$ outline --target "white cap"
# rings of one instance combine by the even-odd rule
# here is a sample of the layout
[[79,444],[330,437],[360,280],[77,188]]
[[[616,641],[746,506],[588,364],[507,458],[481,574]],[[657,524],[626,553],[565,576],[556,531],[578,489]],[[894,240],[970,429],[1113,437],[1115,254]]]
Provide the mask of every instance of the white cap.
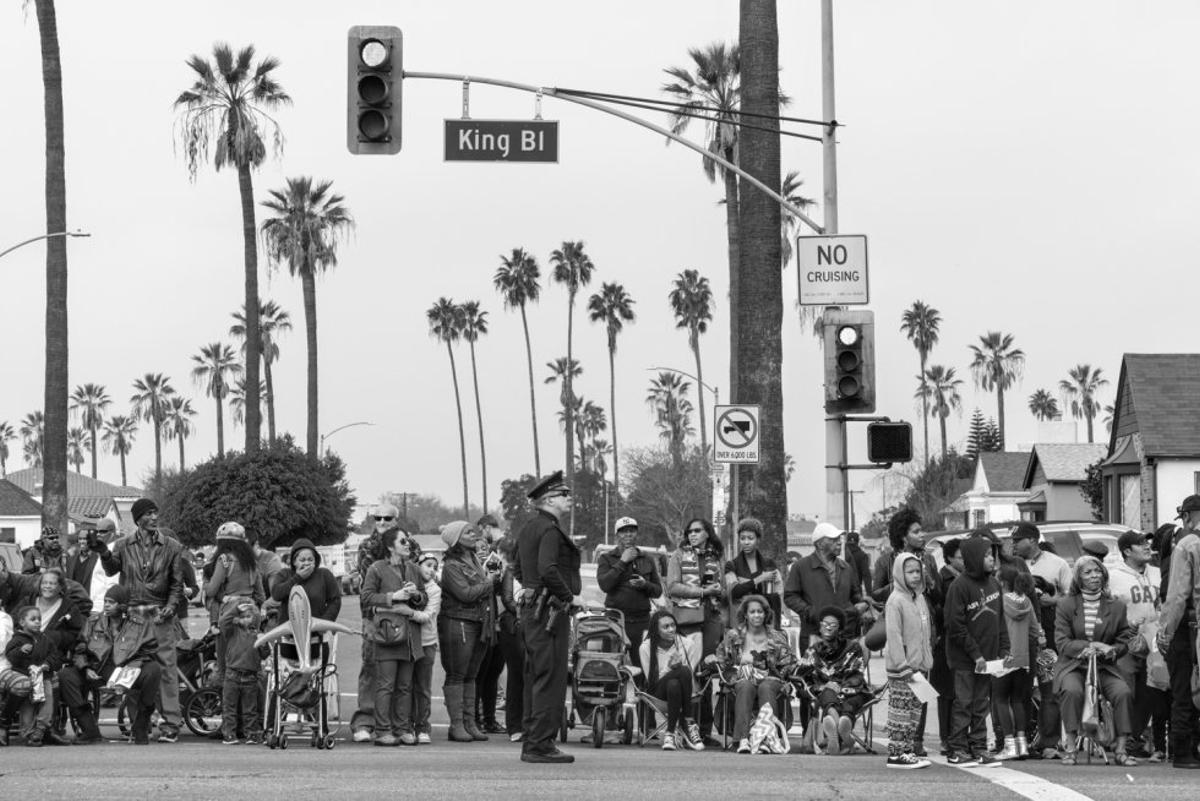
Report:
[[842,536],[843,532],[831,523],[825,522],[820,522],[815,528],[812,534],[812,541],[814,544],[820,540],[825,539],[836,539]]
[[621,517],[616,521],[614,531],[618,532],[622,529],[631,527],[636,529],[638,526],[636,519],[629,517]]

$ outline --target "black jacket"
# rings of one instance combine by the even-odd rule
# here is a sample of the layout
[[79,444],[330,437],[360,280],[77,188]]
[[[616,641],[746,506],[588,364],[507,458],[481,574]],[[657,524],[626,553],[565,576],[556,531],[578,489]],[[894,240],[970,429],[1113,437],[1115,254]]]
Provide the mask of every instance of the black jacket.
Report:
[[949,667],[956,670],[973,670],[977,659],[993,660],[1009,653],[1010,648],[1004,616],[1001,586],[997,580],[984,569],[984,559],[991,549],[992,543],[984,538],[970,537],[962,541],[961,548],[965,570],[951,585],[946,595],[944,613],[946,632],[946,654]]
[[[616,548],[599,556],[597,563],[597,584],[606,593],[605,606],[622,612],[627,621],[646,621],[650,614],[650,599],[662,596],[662,586],[655,561],[644,553],[640,553],[633,562],[626,563],[621,560],[621,549]],[[646,580],[641,588],[634,588],[629,581],[636,575]]]
[[581,556],[580,551],[561,528],[556,518],[547,511],[541,509],[522,527],[518,537],[518,558],[514,566],[514,575],[526,590],[538,592],[544,587],[553,596],[564,602],[568,602],[582,591],[582,582],[580,574]]

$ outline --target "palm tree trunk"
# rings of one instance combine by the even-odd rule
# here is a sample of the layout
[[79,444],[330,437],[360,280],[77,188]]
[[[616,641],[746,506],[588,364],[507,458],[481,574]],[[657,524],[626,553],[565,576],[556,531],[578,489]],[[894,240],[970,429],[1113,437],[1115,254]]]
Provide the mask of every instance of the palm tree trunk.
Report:
[[455,361],[451,343],[447,341],[447,347],[450,360],[455,397],[460,444],[460,449],[463,491],[463,501],[464,519],[469,518],[468,478],[465,445],[465,437],[460,394]]
[[275,409],[275,404],[273,378],[273,374],[270,361],[264,351],[263,358],[263,370],[266,384],[267,396],[268,440],[269,444],[273,446],[276,438]]
[[[566,402],[564,406],[566,443],[565,448],[567,477],[569,486],[574,490],[574,439],[573,416],[573,403],[574,399],[572,374],[573,370],[573,347],[572,343],[573,325],[573,313],[575,292],[572,288],[569,295],[567,351],[567,361],[564,382],[566,397]],[[571,518],[573,520],[573,511]]]
[[696,365],[698,404],[698,412],[702,445],[702,452],[707,460],[706,417],[704,403],[704,386],[698,338],[698,330],[691,337],[691,343]]
[[[744,194],[739,191],[739,250],[738,321],[737,402],[760,404],[762,412],[760,466],[739,471],[741,514],[757,516],[765,525],[764,552],[783,553],[786,542],[787,504],[784,458],[784,421],[782,411],[782,336],[781,209],[776,202],[748,184]],[[780,139],[777,120],[779,112],[779,74],[777,17],[775,0],[741,0],[739,6],[739,38],[741,59],[742,111],[760,115],[757,126],[740,131],[739,166],[769,187],[780,186]]]
[[[617,416],[615,404],[615,348],[609,347],[610,365],[610,412],[612,436],[614,477],[612,499],[612,505],[614,516],[620,505],[619,462],[619,449],[617,429]],[[606,538],[608,531],[606,527]]]
[[[222,395],[219,387],[218,391],[214,393],[214,399],[216,407],[217,437],[218,443],[218,457],[223,458],[225,454],[223,440],[223,428]],[[181,460],[181,470],[182,468],[182,458]]]
[[154,398],[151,402],[151,410],[153,415],[153,419],[155,443],[155,470],[156,484],[161,486],[162,472],[162,459],[161,424],[158,399]]
[[[738,193],[737,175],[731,171],[723,171],[727,219],[727,233],[729,268],[730,358],[730,402],[735,402],[738,397],[738,355],[740,281],[739,277],[740,263],[740,207]],[[733,148],[726,148],[723,154],[726,160],[736,164],[736,156]]]
[[1094,442],[1093,421],[1093,415],[1089,413],[1085,413],[1085,417],[1087,425],[1088,443],[1090,444]]
[[184,442],[184,436],[181,431],[177,436],[179,448],[179,454],[180,474],[186,469],[185,461]]
[[122,482],[122,486],[127,486],[126,465],[125,453],[123,449],[120,453],[120,461]]
[[245,362],[245,451],[248,456],[258,452],[261,438],[261,410],[259,368],[262,349],[259,310],[257,264],[257,244],[252,180],[249,164],[238,166],[238,174],[242,211],[245,279],[244,283],[246,344]]
[[941,451],[943,464],[946,460],[948,455],[946,425],[946,417],[939,414],[939,419],[941,439]]
[[315,294],[315,276],[307,264],[301,273],[306,327],[307,357],[307,395],[308,411],[306,444],[309,455],[316,459],[319,455],[318,408],[318,388],[317,317]]
[[[91,439],[91,471],[93,479],[97,478],[97,457],[98,445],[97,428],[94,424],[90,429]],[[95,421],[93,417],[93,422]]]
[[1000,450],[1004,452],[1007,448],[1005,429],[1004,394],[1003,390],[997,383],[998,422],[998,426],[1001,440],[1000,445]]
[[531,346],[525,304],[521,303],[520,310],[522,319],[527,357],[533,438],[535,462],[535,476],[541,477],[539,441],[537,427],[536,402]]
[[487,487],[486,453],[484,432],[475,354],[474,342],[469,342],[470,349],[472,373],[479,431],[481,464],[483,512],[486,514],[489,510],[488,504]]
[[[929,434],[928,419],[929,415],[926,372],[927,354],[923,348],[919,353],[920,357],[920,369],[921,373],[920,382],[920,387],[922,390],[923,432],[923,437],[925,468],[927,471],[930,463],[929,444]],[[943,449],[943,459],[945,458],[944,447]]]
[[[68,379],[68,312],[67,308],[68,268],[66,236],[52,236],[46,240],[46,290],[44,400],[44,417],[42,518],[43,524],[52,525],[65,532],[68,524],[66,479],[67,475]],[[39,28],[44,92],[46,232],[51,233],[66,231],[65,157],[62,76],[55,6],[53,0],[35,0]]]

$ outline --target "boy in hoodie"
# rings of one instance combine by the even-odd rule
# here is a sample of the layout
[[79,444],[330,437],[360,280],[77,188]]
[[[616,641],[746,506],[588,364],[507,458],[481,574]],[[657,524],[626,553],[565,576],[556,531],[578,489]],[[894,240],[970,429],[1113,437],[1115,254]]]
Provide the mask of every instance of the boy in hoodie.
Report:
[[913,554],[901,552],[897,554],[892,567],[892,589],[885,606],[886,639],[884,653],[888,684],[888,733],[889,739],[887,768],[917,769],[929,766],[930,761],[916,757],[914,743],[924,706],[915,696],[911,683],[917,673],[928,675],[933,663],[932,645],[933,637],[932,615],[925,593],[925,569],[921,558]]
[[987,753],[985,720],[990,706],[990,676],[985,672],[986,662],[1007,657],[1010,648],[1004,617],[1001,587],[993,575],[996,559],[990,538],[974,534],[962,542],[960,548],[965,570],[951,585],[946,595],[944,611],[947,662],[954,675],[955,699],[951,717],[951,729],[948,741],[951,751],[948,763],[967,767],[991,767],[1001,763]]

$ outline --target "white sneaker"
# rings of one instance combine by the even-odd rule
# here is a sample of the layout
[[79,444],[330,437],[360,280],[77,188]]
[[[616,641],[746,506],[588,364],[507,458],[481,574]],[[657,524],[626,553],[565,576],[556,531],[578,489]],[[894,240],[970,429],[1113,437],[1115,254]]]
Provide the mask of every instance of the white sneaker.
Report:
[[353,733],[353,741],[359,743],[371,742],[372,738],[372,734],[370,730],[363,728],[358,728]]
[[739,741],[737,749],[737,754],[750,754],[751,752],[750,744],[748,739],[743,739]]
[[429,733],[422,731],[417,734],[417,744],[431,744],[432,742],[431,738]]
[[668,732],[663,735],[662,750],[667,751],[676,751],[675,736],[674,734]]
[[908,770],[928,767],[931,763],[927,760],[918,758],[910,752],[899,756],[889,757],[886,764],[887,768]]
[[523,737],[523,733],[517,732],[509,735],[509,741],[514,743],[522,741]]

